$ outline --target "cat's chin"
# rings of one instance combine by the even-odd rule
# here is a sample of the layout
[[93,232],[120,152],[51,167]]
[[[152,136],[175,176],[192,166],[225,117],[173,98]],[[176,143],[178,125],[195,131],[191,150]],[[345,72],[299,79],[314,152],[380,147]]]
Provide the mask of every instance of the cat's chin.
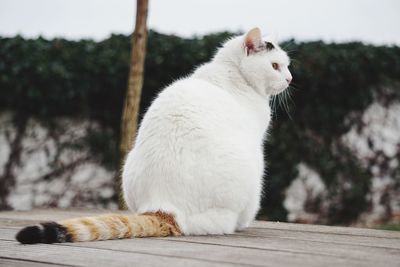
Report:
[[273,96],[276,95],[277,95],[281,93],[287,89],[289,87],[287,86],[280,88],[268,89],[266,90],[266,94],[269,95]]

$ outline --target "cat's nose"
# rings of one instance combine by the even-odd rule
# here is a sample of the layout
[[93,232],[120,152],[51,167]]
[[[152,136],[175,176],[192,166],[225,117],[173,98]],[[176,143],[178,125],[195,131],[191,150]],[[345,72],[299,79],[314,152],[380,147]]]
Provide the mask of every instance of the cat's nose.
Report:
[[292,80],[291,76],[290,78],[286,78],[286,80],[288,83],[289,84],[290,84]]

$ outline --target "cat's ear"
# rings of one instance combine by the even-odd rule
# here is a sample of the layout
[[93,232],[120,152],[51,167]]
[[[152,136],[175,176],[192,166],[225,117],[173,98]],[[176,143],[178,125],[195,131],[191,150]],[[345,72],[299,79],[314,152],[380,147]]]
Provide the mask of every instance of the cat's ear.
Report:
[[256,27],[252,29],[246,34],[244,42],[245,51],[246,55],[250,55],[252,53],[260,51],[260,49],[262,46],[262,38],[260,29]]

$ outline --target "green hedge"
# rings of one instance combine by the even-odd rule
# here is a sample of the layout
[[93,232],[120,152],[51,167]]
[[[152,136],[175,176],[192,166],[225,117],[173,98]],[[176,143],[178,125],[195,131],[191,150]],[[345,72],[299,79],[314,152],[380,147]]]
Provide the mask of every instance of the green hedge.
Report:
[[[301,43],[291,40],[281,44],[289,51],[293,61],[292,69],[295,87],[292,91],[292,102],[289,101],[290,117],[281,106],[277,107],[270,138],[266,145],[267,173],[262,213],[275,220],[286,220],[286,214],[282,204],[284,191],[297,174],[296,166],[300,162],[306,163],[320,173],[328,188],[329,207],[324,209],[319,204],[308,208],[322,214],[325,223],[351,223],[367,206],[365,195],[369,188],[371,174],[361,168],[357,160],[339,140],[359,119],[364,109],[377,99],[386,103],[400,98],[400,47],[371,46],[359,43],[327,44],[320,42]],[[109,138],[118,139],[122,104],[127,82],[130,46],[130,37],[121,35],[114,35],[100,43],[89,40],[71,41],[61,39],[47,40],[41,38],[29,40],[20,37],[10,38],[0,38],[0,110],[14,110],[16,118],[37,117],[44,121],[49,121],[59,116],[84,117],[94,119],[113,130],[110,137],[99,133],[88,140],[88,144],[99,157],[112,166],[116,167],[117,148],[107,144]],[[174,80],[190,73],[198,64],[208,61],[220,43],[233,34],[225,32],[189,39],[166,35],[151,31],[149,35],[144,87],[141,109],[142,113],[160,90]],[[350,189],[344,189],[341,185],[345,182],[351,184]]]

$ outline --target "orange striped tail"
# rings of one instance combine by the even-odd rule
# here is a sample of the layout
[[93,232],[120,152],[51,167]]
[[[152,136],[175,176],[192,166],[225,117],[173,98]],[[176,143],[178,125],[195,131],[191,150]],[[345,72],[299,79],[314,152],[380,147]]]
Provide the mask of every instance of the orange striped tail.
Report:
[[87,217],[64,220],[59,222],[48,222],[33,226],[26,227],[19,231],[15,238],[22,244],[48,243],[79,242],[87,241],[102,240],[117,239],[139,237],[154,237],[177,236],[182,234],[180,229],[173,215],[159,211],[157,212],[152,212],[136,215],[111,214],[94,217]]

